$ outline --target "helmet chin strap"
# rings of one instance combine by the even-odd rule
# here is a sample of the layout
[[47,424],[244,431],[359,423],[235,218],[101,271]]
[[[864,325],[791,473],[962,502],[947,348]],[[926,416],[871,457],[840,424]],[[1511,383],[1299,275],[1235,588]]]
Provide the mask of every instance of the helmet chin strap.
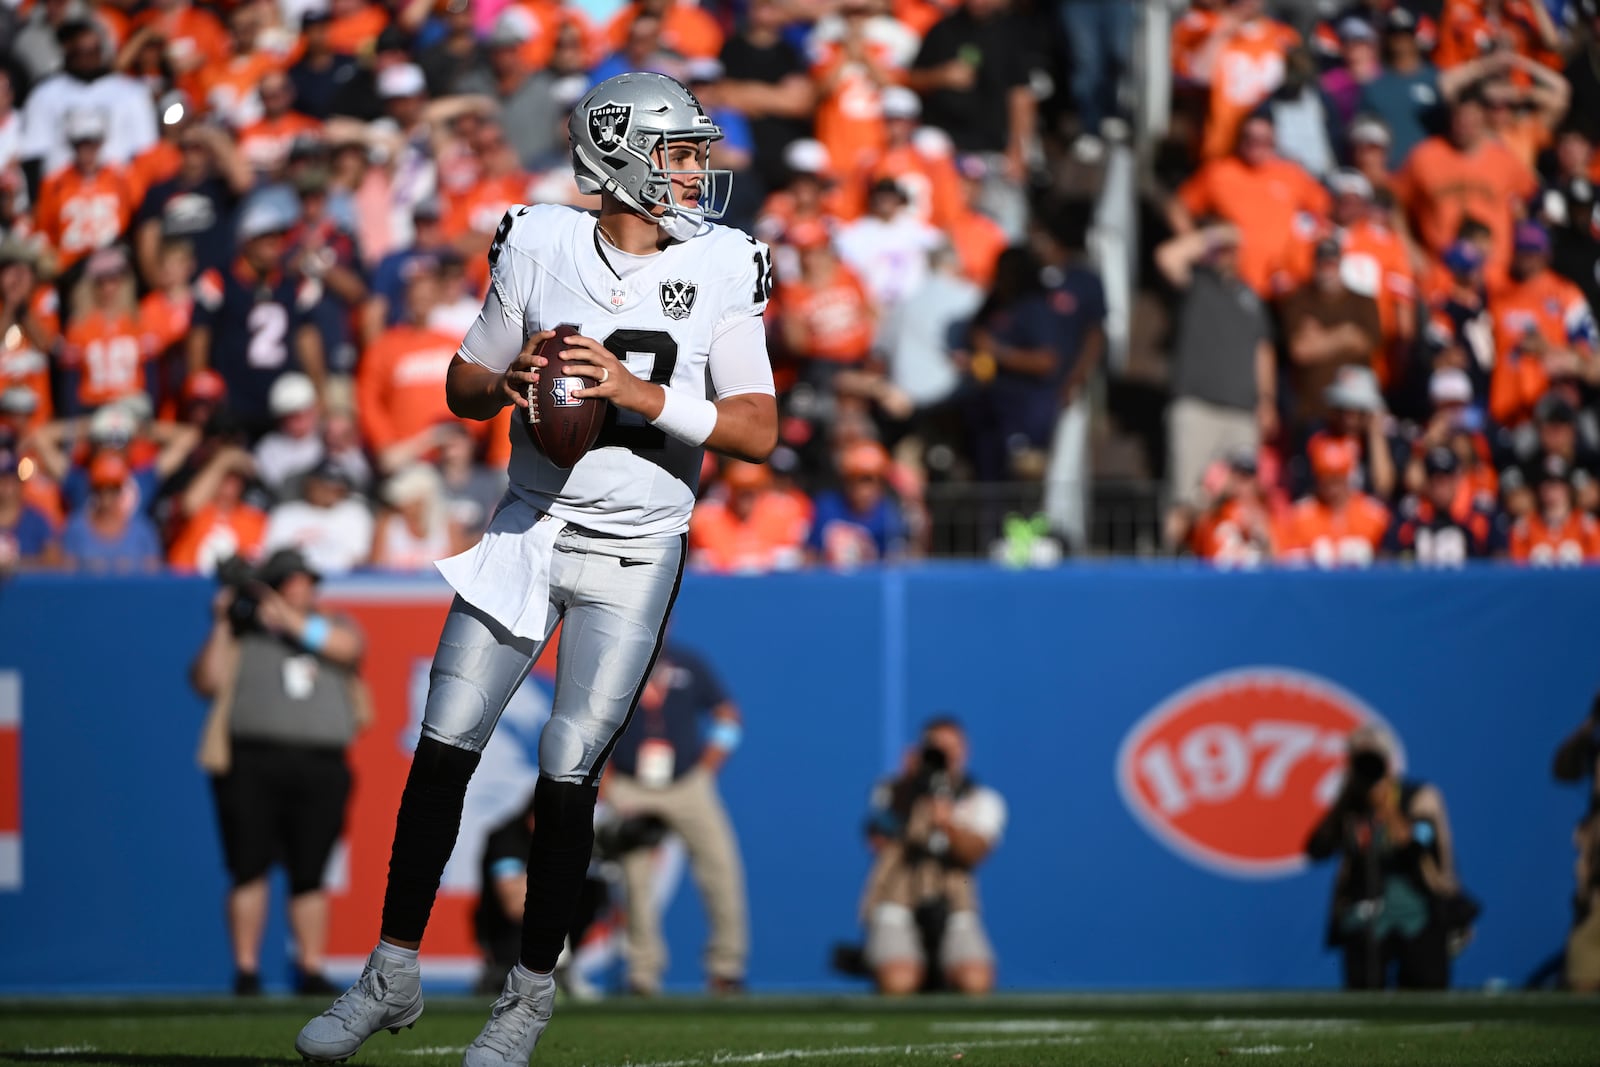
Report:
[[656,223],[668,237],[677,242],[686,242],[701,233],[706,225],[705,220],[696,213],[671,205],[659,216],[643,206],[640,201],[629,193],[613,178],[607,177],[603,188],[637,214]]

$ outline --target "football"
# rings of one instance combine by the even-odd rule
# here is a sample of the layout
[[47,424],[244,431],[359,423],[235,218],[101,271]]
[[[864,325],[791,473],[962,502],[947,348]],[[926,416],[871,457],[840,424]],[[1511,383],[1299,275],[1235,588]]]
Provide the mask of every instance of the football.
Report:
[[610,403],[602,398],[581,399],[573,395],[575,391],[595,383],[589,378],[560,374],[560,360],[566,338],[578,332],[574,326],[562,325],[555,328],[555,336],[542,343],[534,352],[550,361],[540,372],[539,381],[528,387],[528,404],[523,425],[530,441],[556,465],[564,469],[573,467],[593,445],[606,419]]

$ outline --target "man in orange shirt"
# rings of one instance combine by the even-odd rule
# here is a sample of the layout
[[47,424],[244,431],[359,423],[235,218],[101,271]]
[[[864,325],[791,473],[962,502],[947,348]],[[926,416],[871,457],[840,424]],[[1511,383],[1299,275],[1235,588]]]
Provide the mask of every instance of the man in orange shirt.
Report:
[[257,559],[264,539],[267,514],[244,499],[244,492],[254,474],[254,463],[249,452],[233,445],[219,448],[188,484],[178,501],[177,533],[168,552],[168,562],[176,570],[212,574],[219,564],[235,556]]
[[1320,437],[1313,442],[1309,457],[1315,481],[1314,494],[1296,503],[1275,540],[1279,561],[1311,565],[1323,569],[1370,566],[1382,546],[1389,526],[1389,512],[1379,501],[1354,489],[1352,481],[1357,461],[1357,444],[1349,438]]
[[270,73],[288,69],[288,56],[267,47],[265,18],[268,11],[259,3],[243,3],[233,8],[228,17],[230,47],[222,53],[206,56],[207,64],[200,73],[198,81],[200,91],[197,97],[207,111],[214,113],[235,129],[245,128],[260,116],[260,103],[255,89]]
[[1300,44],[1300,36],[1293,29],[1266,16],[1264,0],[1233,0],[1217,19],[1207,42],[1198,49],[1190,62],[1190,73],[1197,80],[1210,86],[1210,107],[1203,150],[1206,159],[1224,158],[1233,149],[1245,120],[1284,82],[1287,54]]
[[56,251],[59,268],[65,273],[91,252],[113,244],[127,228],[135,205],[123,169],[102,162],[101,151],[106,135],[105,119],[98,111],[80,110],[67,113],[66,135],[73,150],[73,162],[46,178],[41,186],[36,217],[39,231]]
[[689,539],[691,565],[720,573],[758,573],[794,569],[805,563],[804,545],[809,532],[809,509],[793,496],[773,489],[770,469],[766,466],[729,459],[723,462],[720,482],[727,494],[700,502],[691,520]]
[[441,299],[437,263],[420,256],[407,264],[411,272],[406,291],[407,321],[383,332],[364,354],[357,372],[357,410],[364,437],[382,462],[382,452],[431,430],[436,424],[454,418],[446,403],[444,384],[449,366],[461,338],[427,328],[426,321]]
[[1462,94],[1452,111],[1450,137],[1433,137],[1416,147],[1395,179],[1394,191],[1422,247],[1437,258],[1456,240],[1462,222],[1470,217],[1487,226],[1492,237],[1486,275],[1492,288],[1504,280],[1512,251],[1512,232],[1515,220],[1523,216],[1525,203],[1538,191],[1537,177],[1494,137],[1488,125],[1481,89],[1470,89]]
[[687,59],[716,58],[722,49],[723,34],[714,17],[701,7],[683,0],[635,0],[616,14],[604,29],[604,37],[613,50],[621,50],[627,42],[632,22],[642,14],[654,15],[662,20],[661,40],[666,47]]
[[924,135],[918,128],[921,106],[917,95],[903,86],[893,85],[882,90],[881,99],[886,141],[881,150],[867,157],[860,171],[847,182],[847,218],[859,217],[866,211],[867,189],[884,178],[893,179],[908,199],[908,209],[921,221],[948,231],[965,208],[948,138],[930,128]]
[[291,146],[297,137],[317,135],[323,129],[320,122],[293,109],[295,97],[294,87],[287,74],[280,70],[273,70],[262,79],[258,89],[262,110],[261,119],[241,130],[238,139],[238,150],[257,175],[274,178],[280,175],[287,160]]
[[786,239],[800,256],[800,277],[779,284],[773,298],[779,309],[778,319],[788,353],[801,362],[801,375],[817,384],[832,384],[837,372],[861,368],[869,359],[877,317],[871,299],[861,281],[839,261],[826,231],[819,223],[803,222],[790,227]]
[[810,76],[817,87],[816,138],[826,146],[835,165],[843,174],[854,174],[883,151],[887,139],[881,98],[888,87],[901,81],[904,76],[892,42],[873,32],[873,10],[869,0],[847,0],[840,12],[845,24],[840,39],[820,43]]
[[1199,218],[1212,215],[1232,223],[1239,230],[1238,273],[1259,295],[1270,298],[1277,283],[1291,265],[1295,233],[1311,233],[1332,208],[1327,191],[1300,166],[1276,155],[1273,120],[1264,114],[1250,116],[1242,125],[1236,155],[1208,162],[1182,186],[1168,206],[1168,221],[1179,236],[1193,231]]
[[1525,422],[1549,387],[1551,377],[1575,372],[1592,382],[1600,377],[1600,359],[1596,321],[1585,297],[1578,287],[1549,268],[1550,240],[1547,232],[1539,223],[1524,222],[1516,228],[1510,285],[1492,292],[1489,308],[1494,327],[1496,360],[1490,383],[1490,414],[1501,426],[1515,426]]
[[1547,458],[1539,476],[1537,511],[1518,520],[1513,528],[1510,541],[1510,558],[1517,562],[1537,566],[1573,566],[1600,561],[1600,523],[1574,506],[1574,490],[1569,466],[1560,458],[1552,456]]

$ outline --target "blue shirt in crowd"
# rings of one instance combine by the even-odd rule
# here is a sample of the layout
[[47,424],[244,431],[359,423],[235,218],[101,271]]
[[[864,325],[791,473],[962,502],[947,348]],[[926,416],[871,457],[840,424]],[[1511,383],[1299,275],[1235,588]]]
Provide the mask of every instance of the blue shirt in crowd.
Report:
[[162,558],[158,535],[152,522],[142,514],[134,514],[120,535],[113,539],[104,539],[90,526],[87,514],[81,513],[69,520],[63,534],[63,550],[79,570],[100,571],[129,571],[147,569],[158,564]]
[[908,534],[905,522],[896,501],[886,493],[867,513],[855,513],[841,492],[829,489],[816,497],[812,524],[808,545],[830,563],[870,562],[897,557],[903,554]]

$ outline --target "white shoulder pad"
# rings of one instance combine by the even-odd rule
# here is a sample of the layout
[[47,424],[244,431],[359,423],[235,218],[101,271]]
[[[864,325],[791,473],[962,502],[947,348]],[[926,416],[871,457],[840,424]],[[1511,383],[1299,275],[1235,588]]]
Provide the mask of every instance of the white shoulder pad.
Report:
[[542,265],[548,264],[556,257],[564,255],[572,232],[585,213],[572,207],[554,204],[514,205],[501,219],[488,253],[492,273],[508,250],[529,258]]

